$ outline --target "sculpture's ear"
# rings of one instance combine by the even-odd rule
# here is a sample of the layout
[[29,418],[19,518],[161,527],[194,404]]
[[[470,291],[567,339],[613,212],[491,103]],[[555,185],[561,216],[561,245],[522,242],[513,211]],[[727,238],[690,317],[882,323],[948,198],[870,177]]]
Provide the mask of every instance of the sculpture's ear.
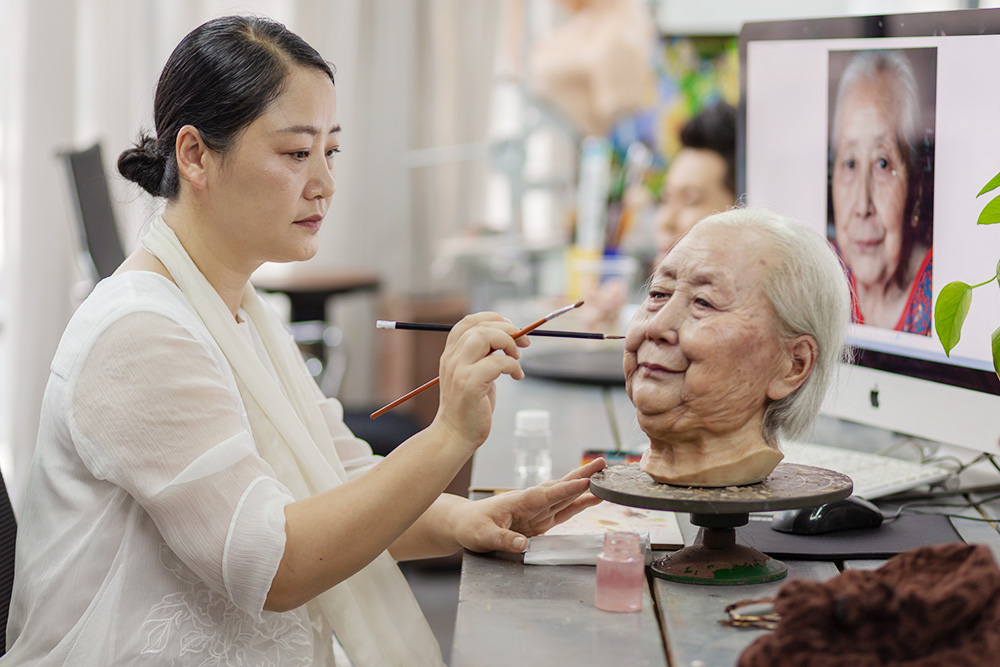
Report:
[[815,340],[812,336],[803,334],[794,338],[785,344],[785,354],[780,368],[768,388],[767,397],[775,401],[782,399],[794,391],[805,382],[815,365],[818,354],[818,347]]

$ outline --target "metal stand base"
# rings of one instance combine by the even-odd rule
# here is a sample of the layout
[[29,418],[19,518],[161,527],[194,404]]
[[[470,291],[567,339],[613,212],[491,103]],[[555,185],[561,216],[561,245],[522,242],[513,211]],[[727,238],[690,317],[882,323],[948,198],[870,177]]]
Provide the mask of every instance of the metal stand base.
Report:
[[650,568],[655,576],[678,582],[712,585],[739,585],[771,582],[787,576],[787,566],[751,547],[736,544],[736,528],[748,524],[750,512],[817,506],[849,496],[853,486],[850,478],[829,470],[794,464],[780,464],[765,481],[752,485],[716,488],[678,487],[655,482],[634,463],[610,467],[591,477],[591,490],[598,498],[628,506],[690,513],[690,521],[701,528],[693,544],[654,562]]
[[707,585],[740,585],[762,583],[778,580],[787,576],[787,565],[748,546],[736,544],[736,527],[748,523],[748,514],[726,514],[714,515],[692,514],[690,518],[693,524],[702,526],[693,544],[653,562],[650,567],[652,575],[671,581]]

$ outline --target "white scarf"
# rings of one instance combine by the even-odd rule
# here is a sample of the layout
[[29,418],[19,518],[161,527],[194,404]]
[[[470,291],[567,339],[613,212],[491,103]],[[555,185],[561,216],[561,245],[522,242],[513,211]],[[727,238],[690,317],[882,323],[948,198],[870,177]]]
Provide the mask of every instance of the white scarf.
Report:
[[[173,230],[157,217],[141,244],[162,262],[206,326],[231,365],[245,407],[257,449],[298,501],[346,482],[346,473],[332,446],[331,437],[306,374],[302,372],[284,326],[264,304],[250,283],[246,284],[241,305],[254,324],[278,376],[279,387],[239,329],[235,318],[213,287],[194,264]],[[333,629],[354,664],[360,667],[443,665],[439,647],[403,575],[388,552],[384,552],[361,571],[307,603],[310,616],[322,615]]]

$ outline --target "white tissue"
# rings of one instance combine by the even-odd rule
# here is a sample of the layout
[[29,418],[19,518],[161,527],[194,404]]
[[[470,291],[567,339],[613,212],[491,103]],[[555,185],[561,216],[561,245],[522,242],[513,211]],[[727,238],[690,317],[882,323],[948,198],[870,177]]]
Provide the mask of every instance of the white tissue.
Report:
[[[528,565],[596,565],[597,557],[603,548],[604,533],[594,533],[592,534],[555,535],[541,535],[529,538],[528,546],[524,554],[524,563]],[[652,559],[649,532],[640,532],[640,548],[644,554],[645,562],[648,566]]]

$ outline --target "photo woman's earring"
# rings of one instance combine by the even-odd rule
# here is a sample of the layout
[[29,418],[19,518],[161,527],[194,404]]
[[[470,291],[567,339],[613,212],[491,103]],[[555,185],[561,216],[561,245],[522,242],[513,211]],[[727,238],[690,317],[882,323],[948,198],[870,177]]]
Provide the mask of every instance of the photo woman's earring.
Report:
[[917,195],[912,210],[910,224],[914,230],[918,228],[920,220],[920,213],[922,206],[922,187],[917,191]]

